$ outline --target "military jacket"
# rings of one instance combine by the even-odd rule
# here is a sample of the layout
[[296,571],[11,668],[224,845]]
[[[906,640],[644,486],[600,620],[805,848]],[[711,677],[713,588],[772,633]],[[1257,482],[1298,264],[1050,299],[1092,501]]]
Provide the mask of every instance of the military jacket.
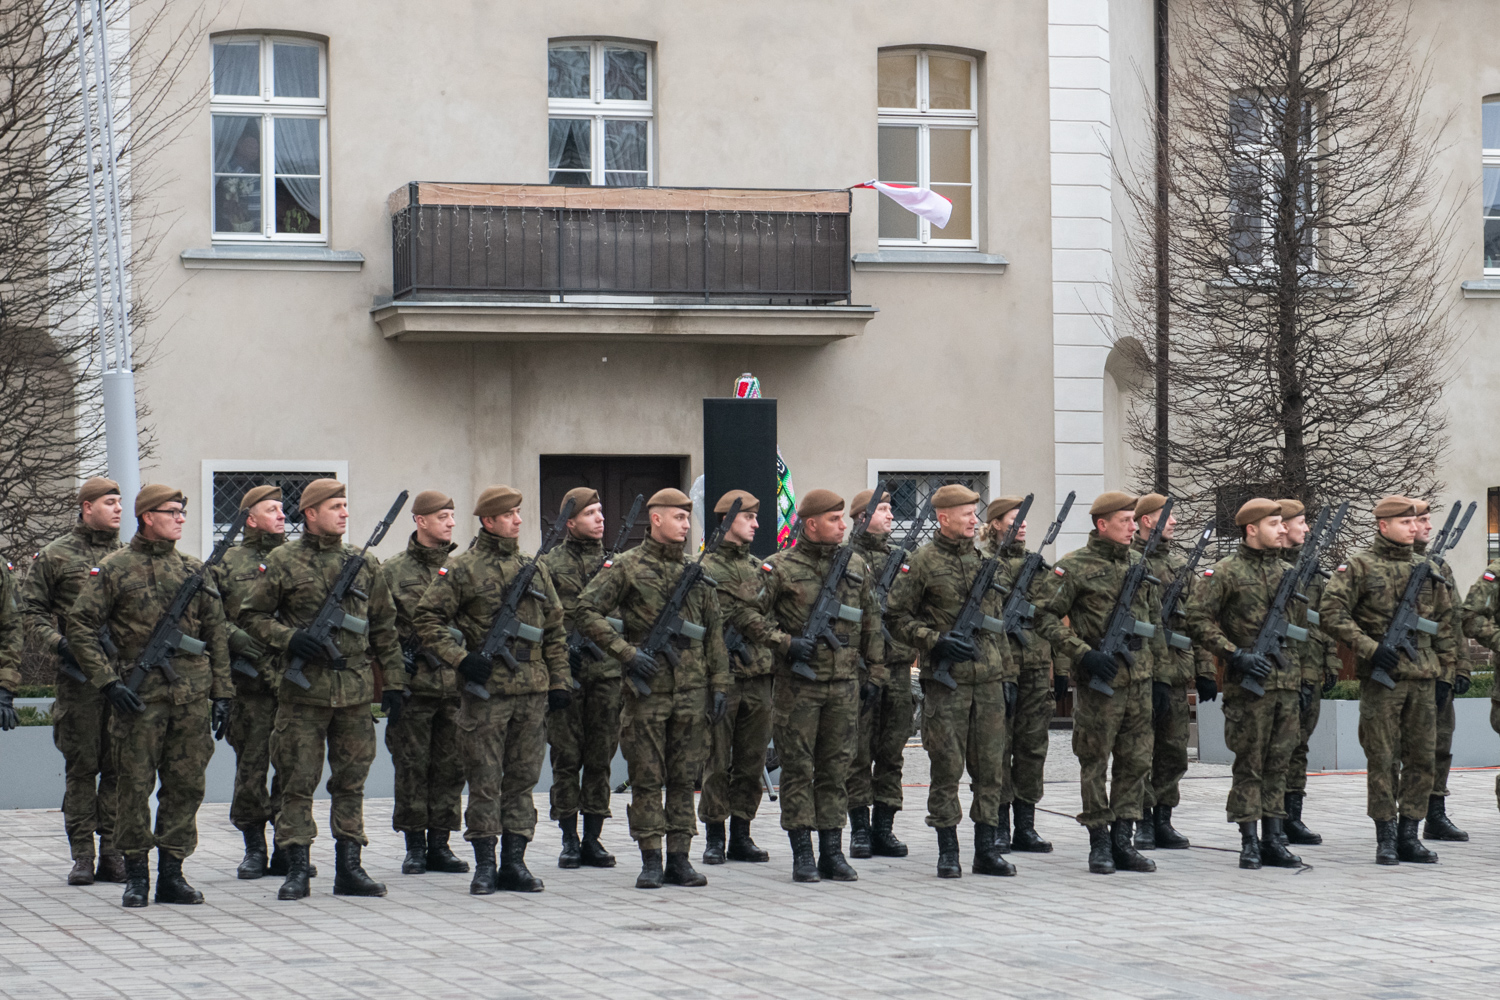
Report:
[[[576,618],[580,631],[624,665],[636,656],[638,644],[644,642],[659,612],[670,597],[686,564],[682,546],[664,544],[648,536],[640,545],[622,554],[588,584],[578,599]],[[680,612],[685,621],[702,628],[702,639],[681,634],[674,645],[679,664],[675,667],[663,656],[658,657],[661,669],[648,681],[654,695],[705,687],[727,693],[731,679],[722,633],[724,621],[714,587],[704,583],[691,589]],[[623,636],[605,621],[606,615],[617,612],[625,627]],[[635,691],[627,684],[624,690]]]
[[417,607],[426,590],[456,546],[452,542],[436,547],[427,547],[420,544],[414,531],[404,551],[386,560],[380,567],[395,606],[398,637],[402,648],[403,660],[398,664],[381,663],[383,681],[394,670],[405,670],[407,688],[416,696],[457,699],[459,692],[459,677],[451,664],[422,645],[415,631],[414,620]]
[[[1037,631],[1051,642],[1055,653],[1069,658],[1076,680],[1087,682],[1078,665],[1084,654],[1099,644],[1116,604],[1126,573],[1142,556],[1130,547],[1102,537],[1094,530],[1085,546],[1060,558],[1053,570],[1055,588],[1046,602],[1038,605]],[[1137,637],[1128,644],[1136,664],[1132,667],[1117,656],[1118,670],[1113,687],[1155,678],[1155,661],[1165,653],[1166,641],[1160,618],[1161,592],[1157,586],[1145,581],[1137,590],[1130,609],[1135,618],[1155,627],[1151,638]]]
[[55,651],[66,628],[65,616],[72,607],[92,568],[99,566],[107,555],[121,547],[117,532],[92,529],[80,522],[67,533],[49,543],[34,555],[32,565],[21,591],[21,605],[25,631],[37,645],[48,651]]
[[222,599],[232,666],[235,660],[243,660],[259,674],[253,678],[240,670],[232,669],[231,674],[236,690],[242,694],[270,695],[275,693],[279,684],[277,673],[278,659],[274,651],[257,641],[239,625],[243,604],[260,575],[260,568],[268,554],[286,541],[284,536],[246,527],[241,543],[229,549],[222,560],[212,571]]
[[[1290,647],[1296,648],[1301,656],[1305,677],[1310,677],[1319,685],[1328,676],[1336,677],[1342,669],[1342,662],[1338,657],[1336,641],[1318,626],[1310,623],[1308,612],[1319,613],[1326,578],[1315,572],[1303,591],[1308,600],[1305,606],[1301,601],[1293,600],[1289,609],[1293,623],[1308,629],[1310,637],[1305,643],[1288,643]],[[1300,556],[1302,545],[1295,545],[1280,550],[1284,560],[1294,565]],[[1455,637],[1460,633],[1455,623]]]
[[[570,635],[578,628],[577,613],[578,599],[591,576],[601,569],[605,554],[602,540],[576,538],[570,534],[563,542],[541,557],[540,561],[547,569],[564,608],[564,628]],[[602,661],[594,659],[585,646],[581,654],[583,666],[580,682],[620,678],[622,664],[607,653]]]
[[[1034,615],[1023,631],[1030,641],[1026,644],[1012,636],[1007,637],[1010,656],[1018,664],[1021,672],[1051,672],[1054,656],[1050,643],[1036,632]],[[1004,550],[995,581],[1008,590],[1012,588],[1027,556],[1027,549],[1024,543],[1014,542]],[[1027,599],[1033,605],[1039,605],[1049,597],[1054,577],[1044,560],[1033,579]],[[985,548],[986,554],[993,554],[1000,540],[991,538]],[[1008,595],[1000,601],[1002,612]]]
[[[413,618],[414,630],[424,646],[456,669],[468,652],[480,650],[498,614],[512,580],[531,559],[521,554],[516,538],[502,538],[482,529],[472,546],[443,565],[417,605]],[[570,688],[563,607],[545,565],[539,565],[517,609],[518,620],[543,632],[539,643],[517,637],[509,648],[519,667],[513,673],[498,655],[486,687],[492,695],[520,696]],[[449,630],[450,625],[462,632],[464,645],[455,640]]]
[[[859,553],[852,553],[836,591],[840,605],[858,611],[859,622],[838,618],[829,625],[843,647],[834,651],[826,641],[819,640],[808,664],[820,682],[859,679],[861,663],[867,668],[869,680],[883,686],[888,680],[880,612],[873,595],[874,577]],[[767,614],[788,638],[775,653],[776,672],[790,676],[792,664],[787,655],[791,637],[801,634],[830,569],[833,558],[841,546],[812,542],[802,537],[794,547],[778,552],[766,561],[763,604]]]
[[[1290,570],[1280,548],[1256,549],[1241,543],[1236,552],[1203,571],[1186,608],[1186,630],[1200,646],[1219,657],[1226,669],[1226,678],[1231,686],[1239,686],[1245,675],[1231,667],[1231,658],[1236,651],[1253,645],[1274,599],[1283,575]],[[1317,684],[1321,681],[1320,671],[1308,669],[1298,641],[1287,638],[1282,647],[1282,662],[1270,657],[1271,675],[1260,683],[1265,690],[1299,690],[1303,683]]]
[[[1458,594],[1455,572],[1447,561],[1439,561],[1434,564],[1440,572],[1449,592],[1450,609],[1448,616],[1454,642],[1454,653],[1452,665],[1446,669],[1441,679],[1451,685],[1459,674],[1467,677],[1471,676],[1471,667],[1466,656],[1463,639],[1463,618],[1462,611],[1463,603]],[[1412,548],[1418,556],[1426,555],[1427,542],[1417,541]]]
[[20,678],[19,666],[23,642],[23,631],[14,570],[12,563],[6,562],[0,568],[0,688],[15,694],[19,688]]
[[[1320,610],[1322,629],[1354,649],[1360,679],[1370,677],[1369,660],[1381,642],[1402,597],[1413,569],[1422,561],[1410,545],[1401,545],[1378,535],[1370,546],[1337,567],[1323,594]],[[1396,679],[1435,679],[1452,674],[1456,649],[1449,612],[1451,597],[1447,586],[1440,577],[1429,576],[1418,595],[1417,614],[1438,624],[1437,635],[1415,632],[1412,641],[1419,654],[1415,663],[1403,652],[1392,675]]]
[[[1462,633],[1493,652],[1500,652],[1500,630],[1496,621],[1497,607],[1500,607],[1500,560],[1489,565],[1470,588],[1461,608]],[[1500,703],[1500,685],[1496,685],[1492,692],[1492,699]]]
[[[951,539],[940,533],[912,553],[892,588],[887,604],[886,622],[894,637],[919,651],[921,677],[931,679],[937,664],[931,655],[932,646],[952,627],[968,598],[969,591],[985,559],[968,538]],[[1014,680],[1019,676],[1019,665],[1009,656],[1009,638],[982,630],[975,632],[974,641],[978,655],[974,661],[952,664],[951,675],[955,681],[974,683]],[[1003,597],[993,587],[981,606],[985,614],[998,619],[1003,611]]]
[[[279,700],[337,708],[370,703],[374,696],[374,660],[383,663],[400,663],[394,605],[377,560],[368,554],[340,608],[348,615],[368,623],[364,633],[336,627],[331,636],[343,656],[342,665],[321,660],[304,663],[303,672],[311,685],[306,690],[284,679],[277,692]],[[342,536],[308,534],[293,542],[274,549],[257,568],[260,576],[241,606],[240,625],[256,639],[280,653],[285,667],[287,643],[295,630],[311,624],[340,575],[346,559],[359,554],[359,549],[343,542]],[[399,690],[405,687],[404,670],[391,670],[384,678],[386,688]]]
[[[863,559],[871,577],[872,588],[877,584],[889,557],[897,548],[891,543],[889,534],[873,534],[867,531],[858,536],[854,543],[857,552]],[[885,663],[892,668],[909,668],[917,658],[917,651],[912,647],[898,640],[886,630],[882,635],[885,645]],[[889,605],[889,591],[886,597],[887,609]],[[901,576],[898,570],[897,579]],[[893,580],[892,589],[896,586]],[[904,561],[902,565],[910,565]]]
[[[1163,654],[1156,657],[1154,680],[1177,686],[1188,684],[1196,675],[1205,674],[1211,676],[1215,673],[1211,656],[1199,644],[1188,650],[1179,649],[1165,640]],[[1187,565],[1187,557],[1173,547],[1164,538],[1147,561],[1149,573],[1161,581],[1158,592],[1164,600],[1166,590],[1174,584]],[[1196,585],[1203,578],[1199,576],[1188,581],[1178,602],[1179,611],[1184,612]],[[1177,614],[1174,622],[1163,622],[1167,629],[1188,636],[1184,614]],[[1136,552],[1144,554],[1145,540],[1138,534],[1133,538],[1131,548]]]
[[729,655],[730,671],[738,677],[765,676],[774,670],[774,652],[784,646],[788,637],[762,611],[767,562],[751,553],[747,545],[726,541],[704,559],[705,572],[717,583],[717,594],[726,627],[736,629],[745,640],[745,650],[751,662],[745,665],[738,656]]
[[[178,552],[173,541],[149,540],[137,533],[129,545],[110,554],[96,567],[90,569],[76,603],[66,616],[69,644],[82,670],[93,686],[100,689],[129,675],[162,614],[172,602],[183,582],[202,565],[199,560]],[[176,624],[184,636],[202,641],[207,647],[203,654],[175,653],[170,662],[178,680],[169,682],[162,670],[150,669],[136,694],[145,702],[169,702],[182,705],[206,698],[233,697],[225,622],[219,593],[210,578],[203,585]],[[99,639],[100,626],[107,626],[119,653],[119,672],[104,654]]]

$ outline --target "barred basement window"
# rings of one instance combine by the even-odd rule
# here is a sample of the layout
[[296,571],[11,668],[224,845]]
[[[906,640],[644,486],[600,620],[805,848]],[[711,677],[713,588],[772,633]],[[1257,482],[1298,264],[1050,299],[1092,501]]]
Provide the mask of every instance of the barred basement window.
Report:
[[288,539],[299,537],[305,522],[299,506],[300,497],[304,488],[316,478],[338,478],[339,472],[335,470],[298,472],[258,471],[214,471],[213,476],[213,537],[216,542],[228,529],[238,510],[242,498],[249,489],[262,485],[276,485],[283,491],[283,509],[287,515],[286,532]]
[[1237,484],[1219,487],[1215,491],[1215,519],[1213,549],[1216,554],[1215,558],[1223,558],[1234,552],[1239,544],[1242,532],[1235,522],[1240,507],[1249,500],[1256,498],[1279,498],[1287,495],[1280,485],[1272,483],[1256,484]]
[[[989,500],[990,473],[983,471],[921,472],[899,471],[880,471],[879,478],[885,480],[892,499],[893,535],[900,539],[909,531],[919,511],[938,489],[945,485],[954,484],[962,485],[980,494],[980,511]],[[923,538],[931,536],[936,523],[930,518],[923,532]]]

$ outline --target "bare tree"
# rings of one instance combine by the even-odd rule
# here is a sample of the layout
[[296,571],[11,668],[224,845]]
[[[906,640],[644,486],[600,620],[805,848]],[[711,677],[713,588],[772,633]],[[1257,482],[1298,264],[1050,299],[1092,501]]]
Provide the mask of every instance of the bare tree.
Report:
[[[1158,212],[1159,164],[1123,181],[1133,208],[1150,235],[1125,268],[1119,334],[1145,371],[1166,361],[1171,440],[1160,441],[1154,395],[1138,398],[1129,419],[1130,442],[1142,455],[1169,457],[1172,492],[1194,518],[1231,512],[1246,495],[1293,496],[1315,504],[1348,499],[1359,505],[1386,491],[1432,497],[1446,438],[1441,393],[1454,334],[1443,300],[1455,216],[1446,203],[1435,166],[1445,122],[1433,122],[1420,113],[1428,73],[1408,50],[1408,6],[1401,0],[1182,0],[1174,5],[1164,212]],[[1159,357],[1157,332],[1163,306],[1170,310],[1170,348]],[[1159,467],[1135,470],[1143,484],[1161,478]],[[1170,299],[1160,302],[1158,278]]]

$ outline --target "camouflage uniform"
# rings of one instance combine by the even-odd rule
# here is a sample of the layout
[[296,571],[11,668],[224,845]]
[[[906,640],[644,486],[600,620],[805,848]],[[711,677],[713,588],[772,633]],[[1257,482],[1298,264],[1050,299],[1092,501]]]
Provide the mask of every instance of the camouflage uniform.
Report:
[[[908,646],[886,638],[884,659],[887,678],[877,695],[861,706],[854,759],[848,782],[849,808],[855,810],[881,805],[900,811],[903,803],[902,780],[905,747],[911,735],[914,708],[911,687],[911,667],[917,652]],[[866,531],[854,542],[872,576],[872,585],[879,577],[894,546],[889,543],[889,534],[878,535]],[[861,668],[861,681],[870,679],[867,666]]]
[[[1010,739],[1005,756],[1005,770],[1010,785],[1001,794],[1002,801],[1018,801],[1035,806],[1043,795],[1044,769],[1049,743],[1050,724],[1056,708],[1052,685],[1053,657],[1051,645],[1031,628],[1026,628],[1030,644],[1024,645],[1012,636],[1006,639],[1011,660],[1019,665],[1017,706],[1010,724]],[[1016,542],[1006,548],[995,581],[1008,589],[1012,586],[1026,558],[1027,550],[1024,543]],[[1043,563],[1043,571],[1034,576],[1029,600],[1035,605],[1044,598],[1051,585]],[[986,551],[992,553],[999,540],[992,540]]]
[[[974,824],[988,827],[997,824],[1007,783],[1005,760],[1009,737],[1003,684],[1016,681],[1020,671],[1008,654],[1009,638],[979,631],[974,638],[978,658],[951,666],[956,689],[934,680],[931,648],[952,626],[985,559],[968,538],[952,539],[940,533],[912,553],[891,591],[886,614],[893,636],[918,650],[923,700],[921,737],[931,762],[927,825],[940,830],[956,827],[963,816],[957,789],[967,765],[973,797],[969,814]],[[983,613],[998,618],[1003,610],[1003,598],[994,590],[984,601]]]
[[[1296,650],[1302,661],[1305,678],[1311,677],[1315,687],[1315,694],[1308,709],[1299,713],[1299,741],[1290,758],[1285,785],[1287,793],[1302,793],[1306,790],[1309,743],[1320,717],[1322,686],[1331,678],[1336,678],[1343,667],[1337,653],[1337,643],[1319,627],[1308,623],[1307,611],[1319,612],[1325,582],[1323,576],[1314,574],[1304,591],[1309,600],[1305,606],[1295,600],[1290,610],[1293,622],[1308,629],[1310,637],[1305,643],[1288,643],[1288,648]],[[1300,555],[1301,545],[1281,549],[1284,559],[1294,565]]]
[[[547,713],[546,724],[553,778],[550,793],[550,819],[566,822],[580,812],[605,817],[611,816],[611,767],[619,742],[621,703],[621,664],[609,656],[596,661],[586,649],[580,650],[581,668],[572,679],[577,684],[567,709]],[[564,628],[570,632],[577,628],[576,607],[587,577],[599,568],[605,554],[602,540],[569,537],[541,558],[564,606]]]
[[[544,756],[547,691],[568,688],[563,607],[544,564],[533,577],[530,590],[517,607],[519,621],[544,631],[539,645],[517,638],[510,649],[520,668],[513,674],[498,657],[485,688],[491,697],[485,699],[463,690],[456,719],[459,749],[469,787],[465,840],[497,838],[503,833],[533,839],[537,817],[533,796]],[[438,574],[416,607],[413,626],[423,645],[455,669],[469,651],[479,651],[494,622],[510,582],[526,563],[516,540],[481,530],[473,546],[450,561]],[[463,647],[449,633],[450,624],[464,635]]]
[[[1142,818],[1146,785],[1151,769],[1153,738],[1151,686],[1158,658],[1165,654],[1166,642],[1160,620],[1161,593],[1157,587],[1146,582],[1138,589],[1130,611],[1139,620],[1156,626],[1151,639],[1134,639],[1129,643],[1136,664],[1132,667],[1116,656],[1118,671],[1111,684],[1115,694],[1109,697],[1088,687],[1090,678],[1079,664],[1084,654],[1098,644],[1114,609],[1125,575],[1140,556],[1135,550],[1102,537],[1094,529],[1085,547],[1061,557],[1054,568],[1053,594],[1037,608],[1037,632],[1050,641],[1055,653],[1071,661],[1075,692],[1073,748],[1079,759],[1083,810],[1077,818],[1085,827],[1098,828],[1118,820],[1135,821]],[[1106,790],[1106,770],[1113,754],[1113,784]]]
[[231,671],[236,696],[231,712],[227,740],[236,753],[236,770],[230,820],[240,830],[262,830],[267,822],[275,822],[280,806],[282,779],[279,771],[273,775],[267,791],[267,776],[270,769],[270,740],[276,714],[277,656],[239,627],[242,605],[260,575],[260,567],[270,552],[285,542],[285,536],[246,527],[242,542],[229,550],[213,572],[222,598],[228,630],[228,645],[232,661],[242,660],[259,674],[253,678],[237,669]]
[[[404,667],[407,687],[412,696],[401,710],[399,721],[386,723],[385,741],[392,758],[395,774],[393,829],[402,832],[460,829],[464,771],[458,748],[459,679],[455,670],[439,657],[423,648],[415,633],[414,620],[418,604],[455,545],[451,542],[437,547],[421,546],[414,531],[405,550],[380,566],[395,605],[398,635],[409,661]],[[382,663],[383,679],[395,670]]]
[[[1371,546],[1354,554],[1334,572],[1321,601],[1321,628],[1354,649],[1361,684],[1359,738],[1368,760],[1368,815],[1378,822],[1393,820],[1400,818],[1415,820],[1426,815],[1433,782],[1436,722],[1435,681],[1453,672],[1456,645],[1449,613],[1451,600],[1447,585],[1429,578],[1420,591],[1416,613],[1439,624],[1436,636],[1419,632],[1412,638],[1419,654],[1415,663],[1403,653],[1392,673],[1394,691],[1372,680],[1369,661],[1378,647],[1415,566],[1421,561],[1410,545],[1400,545],[1378,534]],[[1398,760],[1400,764],[1399,793],[1394,778]]]
[[[310,687],[306,690],[283,678],[277,693],[278,705],[270,746],[272,762],[283,778],[281,809],[277,819],[276,847],[310,846],[318,831],[313,816],[313,797],[322,774],[325,753],[332,772],[327,786],[331,796],[330,827],[333,838],[366,845],[363,814],[364,783],[376,753],[374,720],[370,708],[375,693],[372,657],[382,663],[400,663],[393,602],[375,557],[368,555],[341,607],[348,615],[368,621],[365,634],[337,628],[330,637],[343,654],[342,667],[318,660],[303,665]],[[340,536],[308,534],[269,553],[241,610],[240,625],[258,641],[283,654],[294,630],[310,625],[337,580],[346,559],[360,552]],[[403,671],[391,671],[385,680],[387,690],[404,688]]]
[[[149,671],[137,692],[145,711],[113,714],[110,731],[117,774],[116,845],[128,857],[158,847],[164,856],[181,859],[193,853],[197,843],[196,813],[204,797],[206,768],[213,753],[210,700],[233,697],[223,609],[218,591],[207,581],[177,623],[184,636],[199,639],[208,647],[203,655],[173,654],[172,667],[179,677],[170,683],[160,670]],[[106,557],[96,571],[92,570],[67,618],[69,643],[89,681],[98,690],[123,678],[102,651],[98,630],[107,625],[120,653],[119,662],[131,669],[160,617],[186,578],[200,567],[200,561],[177,552],[173,541],[149,540],[138,533],[127,547]],[[156,821],[152,832],[150,797],[158,782]]]
[[[1489,565],[1469,590],[1461,609],[1462,633],[1493,653],[1500,653],[1500,629],[1496,623],[1497,610],[1500,606],[1500,569],[1500,561]],[[1500,684],[1492,689],[1491,724],[1496,733],[1500,733]],[[1500,775],[1496,775],[1496,803],[1500,805]]]
[[[1436,710],[1434,780],[1431,795],[1445,798],[1448,794],[1448,780],[1453,760],[1452,745],[1456,724],[1456,710],[1453,697],[1449,697]],[[1448,588],[1450,602],[1449,623],[1455,643],[1453,662],[1439,679],[1452,686],[1459,675],[1470,678],[1471,668],[1460,641],[1463,632],[1462,613],[1453,569],[1446,561],[1436,564]],[[1427,542],[1418,541],[1413,545],[1416,555],[1425,555]]]
[[0,573],[0,688],[15,695],[18,691],[21,680],[19,666],[23,642],[22,624],[13,565],[7,561]]
[[[66,787],[61,807],[74,860],[95,857],[93,838],[97,831],[102,855],[115,851],[116,773],[109,741],[110,704],[93,685],[74,680],[59,669],[56,678],[56,697],[52,710],[54,742],[65,758]],[[93,530],[81,522],[37,553],[20,595],[26,632],[38,648],[54,651],[68,626],[66,619],[90,571],[120,546],[117,531]]]
[[[664,835],[668,854],[687,853],[697,828],[693,804],[694,785],[706,761],[710,694],[729,691],[730,682],[720,606],[713,588],[705,585],[692,588],[681,610],[682,617],[706,630],[702,640],[681,636],[677,643],[678,667],[661,659],[660,670],[649,682],[651,693],[640,697],[631,686],[621,714],[620,743],[628,765],[632,796],[628,814],[631,835],[643,851],[661,850]],[[579,596],[575,614],[579,630],[620,663],[630,663],[677,582],[686,562],[681,545],[661,543],[649,536],[642,544],[618,557],[611,567],[600,572]],[[626,630],[622,637],[605,621],[605,616],[617,610]]]

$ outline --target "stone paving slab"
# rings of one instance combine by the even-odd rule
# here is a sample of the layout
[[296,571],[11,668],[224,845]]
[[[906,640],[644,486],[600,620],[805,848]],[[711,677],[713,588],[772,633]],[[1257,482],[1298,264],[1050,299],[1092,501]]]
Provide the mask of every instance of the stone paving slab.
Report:
[[[1437,866],[1376,867],[1361,774],[1319,775],[1311,780],[1305,819],[1325,836],[1325,845],[1300,849],[1309,868],[1241,873],[1235,865],[1236,831],[1222,819],[1228,769],[1194,764],[1176,817],[1195,849],[1155,852],[1156,874],[1095,876],[1086,873],[1086,836],[1070,815],[1079,808],[1075,766],[1064,733],[1056,735],[1039,829],[1058,846],[1051,855],[1015,855],[1017,878],[935,879],[936,840],[922,822],[925,787],[911,787],[896,830],[913,848],[908,859],[858,861],[859,883],[794,886],[774,804],[765,803],[755,830],[772,863],[706,868],[707,888],[635,891],[636,858],[622,823],[626,796],[617,796],[604,839],[623,862],[616,870],[556,870],[556,830],[544,820],[528,860],[548,884],[544,894],[470,897],[465,875],[401,876],[399,837],[388,828],[389,799],[367,802],[369,872],[391,886],[387,899],[359,900],[332,897],[332,844],[319,840],[313,854],[324,873],[305,902],[279,903],[276,879],[236,881],[240,842],[221,804],[200,812],[201,844],[186,870],[208,899],[202,907],[119,908],[120,886],[66,887],[66,845],[57,811],[23,810],[0,814],[0,996],[19,998],[413,998],[764,998],[1109,997],[1150,999],[1263,997],[1494,997],[1500,972],[1492,947],[1500,927],[1500,826],[1493,769],[1456,772],[1449,812],[1474,835],[1469,844],[1440,845]],[[925,780],[925,756],[910,748],[909,781]],[[968,861],[971,831],[960,832]]]

